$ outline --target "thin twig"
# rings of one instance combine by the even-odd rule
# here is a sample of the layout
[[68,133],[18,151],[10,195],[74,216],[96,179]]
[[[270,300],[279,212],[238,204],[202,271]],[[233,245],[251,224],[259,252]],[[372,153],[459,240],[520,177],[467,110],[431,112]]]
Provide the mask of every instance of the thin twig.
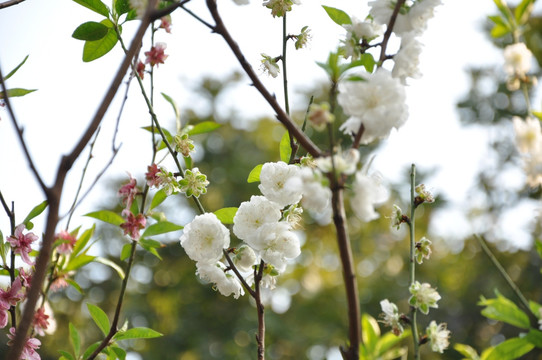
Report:
[[394,26],[400,9],[405,2],[405,0],[398,0],[396,4],[390,19],[385,33],[384,32],[384,37],[381,43],[381,49],[379,61],[379,67],[381,67],[384,61],[388,58],[386,54],[386,50],[389,39],[393,31]]
[[[409,256],[410,278],[409,285],[412,286],[415,281],[415,267],[416,263],[415,258],[415,248],[416,244],[415,235],[415,217],[416,201],[415,203],[416,169],[415,164],[411,164],[410,185],[410,221],[408,222],[410,233],[410,252]],[[414,347],[414,358],[418,360],[420,359],[419,342],[419,336],[417,326],[417,308],[411,305],[410,314]]]
[[11,6],[16,5],[25,1],[26,0],[11,0],[0,3],[0,9],[6,8]]
[[295,124],[279,104],[276,99],[265,87],[251,66],[246,59],[238,45],[229,33],[220,16],[217,9],[216,0],[206,0],[207,6],[215,22],[214,31],[223,37],[244,70],[251,80],[254,86],[260,93],[276,113],[276,117],[297,140],[304,149],[315,158],[321,156],[321,151]]

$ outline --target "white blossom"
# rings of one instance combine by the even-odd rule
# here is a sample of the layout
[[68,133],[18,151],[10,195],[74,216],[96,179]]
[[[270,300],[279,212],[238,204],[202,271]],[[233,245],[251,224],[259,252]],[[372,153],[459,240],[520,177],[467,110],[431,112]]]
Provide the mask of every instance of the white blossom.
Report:
[[242,272],[248,272],[252,271],[252,266],[256,264],[257,260],[257,257],[254,251],[251,247],[246,245],[242,245],[242,246],[238,248],[233,259],[233,261],[238,270]]
[[301,198],[301,190],[292,187],[287,184],[288,180],[296,176],[299,170],[299,167],[294,165],[289,165],[281,161],[275,163],[271,162],[263,164],[260,174],[260,182],[259,189],[266,198],[278,204],[282,207],[299,202]]
[[437,324],[433,319],[430,323],[426,330],[426,333],[429,340],[432,351],[440,353],[443,353],[445,349],[449,346],[449,342],[450,332],[447,328],[447,324],[445,323]]
[[279,222],[274,224],[270,223],[265,224],[258,230],[257,235],[249,244],[254,248],[259,251],[261,258],[266,262],[274,266],[277,270],[281,272],[285,269],[288,260],[296,257],[301,253],[299,240],[295,234],[291,231],[288,223],[284,222]]
[[426,283],[421,284],[417,281],[408,288],[412,296],[409,299],[409,304],[417,308],[424,314],[428,314],[430,307],[434,308],[438,308],[437,301],[441,299],[441,297],[436,290],[431,287],[430,284]]
[[362,39],[371,40],[383,34],[383,30],[382,25],[371,20],[367,20],[363,21],[352,15],[351,19],[352,23],[343,25],[343,26],[347,31],[347,38],[353,34],[358,39]]
[[516,142],[518,148],[520,152],[524,154],[533,153],[539,150],[542,146],[542,132],[541,125],[539,120],[531,117],[527,117],[525,121],[519,117],[515,116],[512,118],[514,127]]
[[516,76],[523,77],[531,69],[532,61],[532,56],[533,56],[531,52],[524,43],[516,43],[506,47],[504,50],[505,65],[505,71],[511,76]]
[[261,68],[264,73],[266,73],[274,78],[275,78],[279,75],[280,69],[276,61],[276,59],[270,56],[263,53],[262,52]]
[[333,163],[330,156],[324,157],[320,157],[315,160],[317,166],[322,172],[327,173],[331,173],[333,170],[333,165],[336,173],[341,174],[351,175],[357,170],[357,166],[360,158],[359,151],[351,148],[343,152],[339,152],[333,156]]
[[387,299],[383,299],[385,300],[380,301],[380,305],[383,312],[381,315],[383,324],[392,328],[393,333],[398,336],[402,334],[404,330],[403,326],[400,322],[400,315],[397,306],[393,303],[392,303]]
[[419,58],[422,49],[422,45],[419,41],[417,35],[413,32],[408,32],[401,39],[401,47],[398,53],[394,57],[394,66],[392,72],[392,77],[400,79],[402,84],[406,84],[406,78],[408,77],[416,79],[421,77],[421,73],[419,69],[419,65],[420,61]]
[[[396,35],[401,36],[407,33],[414,31],[420,34],[426,29],[428,20],[434,16],[434,8],[443,2],[440,0],[417,0],[411,7],[405,6],[399,12],[395,22],[393,30]],[[374,19],[377,22],[383,25],[387,25],[391,18],[396,2],[393,0],[375,0],[370,2],[367,4],[371,7],[370,14]]]
[[232,0],[238,5],[245,5],[249,4],[249,0]]
[[267,223],[277,223],[281,217],[280,205],[267,199],[265,196],[252,196],[250,200],[241,204],[233,220],[234,221],[233,232],[239,238],[246,241],[255,236],[258,228]]
[[325,225],[330,223],[332,214],[331,203],[332,194],[330,188],[323,185],[324,178],[321,172],[317,170],[313,170],[307,167],[302,167],[297,176],[288,181],[288,185],[302,190],[301,206],[306,210],[308,210],[312,217],[321,225]]
[[264,1],[263,5],[272,10],[272,13],[273,17],[283,17],[286,12],[291,11],[292,5],[296,4],[300,4],[300,0],[267,0],[265,1]]
[[228,248],[230,243],[230,232],[218,219],[214,213],[206,213],[201,215],[196,216],[193,221],[184,227],[183,234],[180,239],[181,246],[183,247],[189,257],[194,261],[204,263],[214,263],[222,257],[224,249]]
[[381,204],[387,200],[389,195],[387,190],[384,186],[380,174],[376,173],[369,175],[366,174],[365,170],[357,172],[352,186],[354,191],[354,195],[351,200],[351,206],[356,216],[362,221],[367,222],[378,218],[379,216],[374,207]]
[[367,81],[351,81],[341,82],[339,89],[338,101],[346,114],[351,117],[339,128],[348,134],[356,134],[359,130],[362,123],[365,127],[361,140],[361,144],[368,144],[377,139],[386,138],[393,128],[398,128],[406,122],[408,115],[408,109],[405,103],[406,97],[404,88],[398,79],[392,77],[389,71],[381,68],[372,74],[366,73],[362,75]]
[[245,294],[243,288],[238,278],[231,274],[224,271],[226,268],[224,264],[220,262],[214,263],[208,263],[196,262],[197,269],[196,274],[203,280],[214,284],[215,288],[224,296],[228,296],[233,294],[236,299]]
[[415,254],[416,260],[418,264],[422,264],[424,259],[429,259],[432,252],[431,247],[432,242],[428,239],[424,237],[422,237],[422,239],[418,242],[416,244],[415,250]]
[[417,0],[414,4],[410,9],[408,13],[408,17],[412,27],[414,31],[422,32],[426,29],[428,20],[434,17],[434,9],[438,6],[442,4],[442,0]]

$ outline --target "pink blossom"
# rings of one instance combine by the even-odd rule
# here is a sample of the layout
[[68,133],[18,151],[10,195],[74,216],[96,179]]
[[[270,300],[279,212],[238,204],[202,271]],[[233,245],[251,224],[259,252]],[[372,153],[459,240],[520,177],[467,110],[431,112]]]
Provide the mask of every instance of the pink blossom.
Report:
[[40,335],[40,336],[44,336],[45,335],[44,330],[48,329],[49,323],[49,316],[45,314],[45,309],[44,307],[40,307],[36,312],[34,316],[33,324],[34,332]]
[[127,215],[126,222],[120,225],[123,230],[125,235],[129,235],[133,240],[138,240],[140,237],[139,230],[145,228],[146,224],[146,219],[141,213],[136,216],[132,213],[130,211]]
[[[25,344],[19,359],[22,360],[41,360],[40,355],[35,351],[40,347],[41,343],[38,339],[28,337]],[[9,329],[10,333],[7,335],[10,340],[8,342],[8,346],[13,345],[13,341],[15,337],[15,328],[13,327]]]
[[14,235],[9,237],[8,240],[12,247],[14,252],[21,255],[23,261],[29,265],[34,265],[34,262],[30,259],[28,254],[32,251],[31,244],[39,238],[35,234],[31,233],[24,235],[22,233],[25,228],[25,224],[21,224],[16,227]]
[[118,196],[121,197],[122,203],[126,206],[126,210],[130,208],[138,192],[137,188],[136,187],[136,179],[135,179],[129,174],[130,178],[129,182],[121,187],[118,192]]
[[22,291],[22,286],[20,278],[16,278],[14,282],[12,283],[11,287],[6,290],[0,289],[0,306],[7,308],[11,306],[15,306],[20,301],[24,298],[24,294]]
[[157,187],[163,182],[162,178],[158,176],[162,171],[157,165],[153,163],[152,165],[148,166],[148,171],[145,175],[146,177],[147,185],[150,187]]
[[20,268],[19,271],[19,277],[21,280],[22,286],[26,288],[29,288],[30,286],[33,274],[31,270],[30,269],[28,273],[24,268]]
[[54,292],[62,289],[68,287],[69,284],[68,283],[66,279],[68,278],[68,274],[61,274],[57,276],[51,284],[50,289],[50,290]]
[[161,23],[159,27],[160,28],[164,29],[167,33],[171,33],[171,16],[165,16],[160,19],[161,21]]
[[8,323],[9,313],[8,314],[9,307],[5,308],[4,308],[2,304],[0,304],[0,328],[4,328],[7,324]]
[[136,67],[136,71],[140,78],[143,79],[144,77],[145,65],[142,61],[138,61],[138,63]]
[[58,234],[56,236],[56,240],[59,244],[57,248],[57,252],[61,254],[70,254],[73,250],[75,244],[77,240],[76,237],[64,230],[63,230]]
[[145,63],[148,64],[150,63],[151,65],[152,66],[164,63],[168,56],[164,52],[167,46],[165,43],[156,43],[156,46],[151,47],[151,50],[144,53],[147,58],[146,59]]

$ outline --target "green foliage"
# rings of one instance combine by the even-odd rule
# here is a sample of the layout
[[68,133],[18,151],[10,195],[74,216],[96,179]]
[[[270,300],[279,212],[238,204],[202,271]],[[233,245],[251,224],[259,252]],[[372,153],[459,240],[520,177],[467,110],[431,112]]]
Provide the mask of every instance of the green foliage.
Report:
[[93,11],[106,17],[110,16],[109,15],[109,9],[104,3],[99,0],[72,0],[79,4]]
[[155,193],[153,198],[151,202],[150,209],[151,210],[155,208],[159,205],[167,198],[167,194],[165,190],[163,189],[161,189]]
[[119,226],[125,222],[125,220],[119,215],[115,212],[108,210],[101,210],[99,211],[92,212],[84,215],[85,216],[91,217],[102,221],[116,226]]
[[72,37],[79,40],[88,41],[94,41],[99,40],[103,38],[108,34],[109,28],[104,24],[92,21],[84,23],[77,27],[73,33]]
[[113,9],[115,10],[116,14],[117,17],[124,14],[129,12],[130,10],[130,5],[129,0],[113,0]]
[[91,316],[95,323],[101,331],[102,331],[103,335],[107,335],[109,333],[110,329],[110,323],[108,318],[105,312],[99,308],[99,307],[89,303],[87,303],[87,307]]
[[149,328],[141,327],[132,328],[122,332],[118,332],[113,338],[115,340],[140,339],[154,338],[163,336],[163,334]]
[[[107,34],[99,40],[90,41],[86,41],[83,50],[83,62],[89,62],[95,60],[103,56],[113,49],[118,41],[118,37],[114,27],[115,25],[108,19],[101,20],[101,24],[105,25],[108,29]],[[121,27],[119,25],[119,31],[121,31]]]
[[101,257],[96,257],[94,260],[94,262],[100,263],[109,267],[115,270],[121,279],[124,279],[125,275],[124,270],[120,267],[114,262],[108,259]]
[[4,81],[6,81],[14,75],[27,60],[29,56],[28,54],[23,60],[21,63],[20,63],[11,71],[4,77]]
[[31,220],[39,215],[46,209],[48,205],[48,201],[43,201],[43,202],[33,208],[25,218],[22,223],[24,224],[27,230],[31,230],[34,226],[34,225],[31,221]]
[[228,208],[223,208],[216,211],[214,213],[221,222],[226,225],[233,224],[233,219],[235,216],[237,212],[238,208],[236,207],[226,207]]
[[183,226],[177,225],[173,223],[166,221],[161,221],[147,227],[142,235],[144,237],[148,237],[156,235],[163,234],[174,231],[181,230],[183,229]]
[[345,12],[339,9],[323,5],[322,6],[330,18],[337,24],[341,26],[347,24],[352,24],[352,22],[350,16]]
[[162,92],[161,94],[167,102],[171,105],[174,112],[177,126],[177,131],[178,133],[181,129],[181,115],[180,110],[176,102],[171,97],[166,94]]
[[162,258],[158,253],[156,249],[163,247],[163,245],[159,242],[155,240],[142,237],[142,238],[139,239],[139,245],[160,260],[162,260]]
[[70,322],[69,325],[69,339],[74,353],[74,357],[77,359],[79,356],[80,350],[80,346],[81,342],[79,333],[75,326]]
[[517,359],[524,355],[533,349],[534,345],[527,340],[523,338],[511,338],[499,344],[483,354],[482,359],[485,360],[512,360]]
[[263,164],[257,164],[250,172],[247,181],[248,183],[259,182],[260,180],[260,175]]
[[[8,89],[4,91],[0,91],[0,99],[3,99],[7,97],[20,97],[36,91],[36,89],[28,89],[18,88],[14,88],[12,89]],[[4,81],[8,80],[11,77],[19,70],[26,61],[28,59],[29,55],[27,55],[17,66],[4,77]]]
[[288,131],[286,131],[283,135],[281,139],[279,144],[279,148],[280,160],[286,163],[289,163],[291,154],[292,153],[292,149],[290,145],[290,135]]
[[478,305],[485,306],[481,313],[488,318],[504,322],[523,329],[528,329],[530,325],[528,316],[523,311],[519,309],[515,303],[505,297],[497,291],[496,292],[497,298],[487,299],[482,296]]
[[475,349],[468,345],[456,343],[453,347],[455,350],[465,357],[463,360],[480,360],[480,356],[478,354]]
[[192,136],[194,135],[208,133],[213,131],[221,127],[221,124],[211,121],[205,121],[195,125],[189,130],[187,131],[188,135]]
[[361,358],[366,360],[395,359],[406,355],[408,350],[406,346],[400,348],[399,344],[406,338],[410,336],[410,331],[404,331],[401,335],[397,336],[391,332],[388,332],[382,335],[378,323],[375,318],[367,314],[362,314],[362,343],[360,349],[360,354]]

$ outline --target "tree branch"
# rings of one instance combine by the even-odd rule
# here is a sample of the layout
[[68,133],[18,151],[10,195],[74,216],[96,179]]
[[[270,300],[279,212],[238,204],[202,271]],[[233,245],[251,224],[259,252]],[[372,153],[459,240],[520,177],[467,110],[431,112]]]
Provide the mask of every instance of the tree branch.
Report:
[[16,5],[20,3],[26,1],[24,0],[10,0],[2,3],[0,3],[0,9],[6,8],[11,6]]

